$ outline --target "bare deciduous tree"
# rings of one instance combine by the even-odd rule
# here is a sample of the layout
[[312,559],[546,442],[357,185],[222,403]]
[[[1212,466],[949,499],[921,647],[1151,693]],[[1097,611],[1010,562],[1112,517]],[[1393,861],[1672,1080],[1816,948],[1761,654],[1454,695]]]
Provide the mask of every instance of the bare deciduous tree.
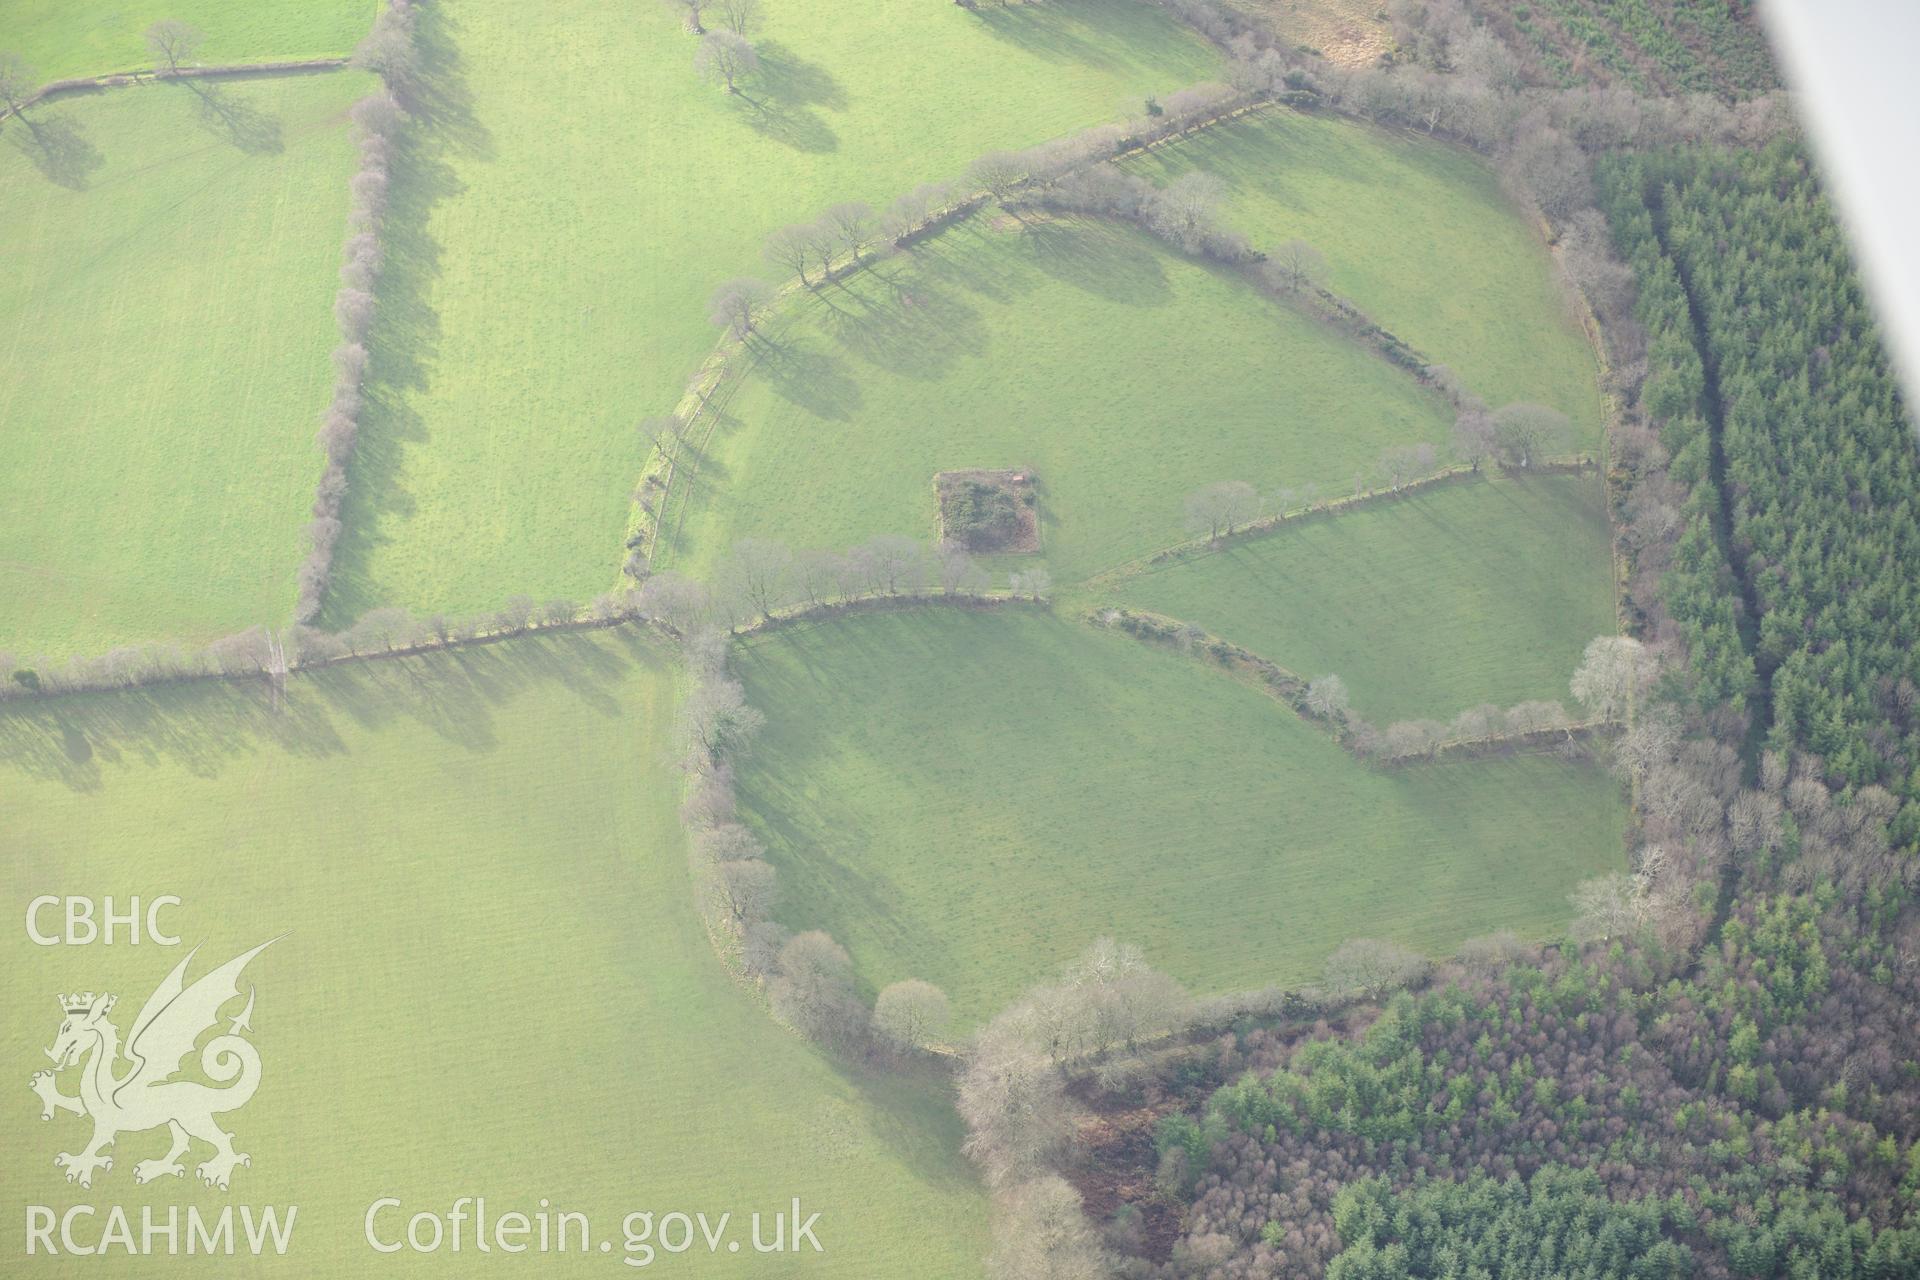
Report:
[[1103,1245],[1086,1218],[1079,1193],[1064,1178],[1050,1174],[1017,1184],[1001,1196],[994,1218],[994,1246],[986,1262],[991,1280],[1104,1280],[1113,1273]]
[[1487,739],[1498,735],[1504,726],[1505,714],[1498,706],[1488,703],[1469,708],[1458,713],[1448,728],[1448,734],[1455,739],[1465,742]]
[[1624,872],[1583,881],[1570,896],[1576,915],[1574,926],[1575,936],[1584,940],[1608,941],[1617,936],[1632,934],[1649,920],[1651,912],[1646,883],[1638,877]]
[[735,543],[729,556],[720,567],[718,578],[725,588],[735,592],[766,620],[771,619],[774,609],[787,602],[792,583],[794,563],[793,552],[785,545],[775,541],[748,538]]
[[638,607],[643,616],[663,622],[681,635],[690,635],[706,623],[712,612],[709,592],[703,584],[668,571],[651,575],[640,587]]
[[730,332],[737,338],[744,339],[754,332],[764,309],[772,301],[773,291],[765,282],[753,277],[738,277],[724,283],[715,290],[710,301],[709,316],[711,323]]
[[1254,518],[1258,512],[1258,495],[1253,486],[1243,481],[1221,481],[1203,487],[1190,494],[1186,500],[1187,526],[1196,532],[1205,531],[1210,541],[1229,535],[1240,525]]
[[1322,282],[1327,275],[1327,264],[1323,255],[1304,240],[1292,239],[1282,244],[1269,255],[1270,270],[1267,277],[1280,287],[1293,291],[1299,291]]
[[686,424],[676,414],[646,416],[637,425],[636,430],[642,441],[650,448],[659,450],[664,456],[672,458],[681,440]]
[[843,1047],[854,1043],[868,1018],[855,994],[851,961],[844,949],[825,932],[811,931],[794,936],[780,951],[776,975],[769,987],[769,1000],[777,1017],[804,1034],[828,1044]]
[[847,571],[844,557],[832,551],[817,549],[801,551],[796,557],[795,577],[809,605],[817,607],[824,604],[840,591]]
[[1460,963],[1469,969],[1485,973],[1495,973],[1523,959],[1527,953],[1527,947],[1510,931],[1502,931],[1469,939],[1460,945],[1457,954]]
[[1010,590],[1016,595],[1023,595],[1035,600],[1041,600],[1050,595],[1052,588],[1050,573],[1043,567],[1035,567],[1029,570],[1012,572],[1009,577]]
[[875,228],[875,216],[871,207],[864,202],[851,201],[838,203],[830,207],[823,216],[822,222],[831,229],[837,247],[844,249],[852,256],[855,266],[859,265],[864,249],[871,243]]
[[943,541],[936,550],[935,560],[941,590],[947,594],[966,593],[973,594],[984,590],[988,581],[985,571],[980,568],[965,548],[951,541]]
[[417,628],[411,616],[403,609],[389,606],[374,609],[361,616],[350,629],[350,644],[357,653],[375,649],[389,652],[408,646]]
[[1592,188],[1589,158],[1573,143],[1549,127],[1527,132],[1513,143],[1504,160],[1504,169],[1511,182],[1533,198],[1541,212],[1556,223],[1592,201]]
[[957,1107],[969,1130],[965,1148],[980,1166],[989,1186],[1007,1188],[1045,1171],[1070,1138],[1070,1109],[1061,1072],[1051,1059],[1015,1034],[997,1033],[992,1025],[977,1041],[958,1082]]
[[1358,994],[1376,1001],[1390,992],[1408,986],[1422,978],[1430,967],[1426,958],[1400,944],[1372,939],[1355,939],[1344,943],[1328,957],[1323,970],[1323,980],[1329,991],[1344,995]]
[[1218,208],[1225,194],[1225,184],[1215,176],[1194,169],[1181,175],[1152,196],[1147,212],[1148,223],[1157,233],[1189,250],[1198,248],[1205,234],[1213,228]]
[[204,42],[204,34],[186,23],[173,19],[163,19],[150,25],[145,32],[146,42],[157,58],[164,62],[170,74],[178,74],[182,62],[192,57]]
[[923,183],[894,200],[881,220],[883,234],[896,241],[927,221],[935,209],[944,205],[951,197],[951,191],[946,183]]
[[697,681],[682,707],[681,719],[688,742],[704,754],[708,761],[715,762],[734,756],[743,750],[764,725],[764,716],[746,701],[743,688],[733,679],[719,677]]
[[709,0],[664,0],[669,10],[678,14],[681,18],[686,30],[694,34],[704,35],[706,31],[703,21],[703,13]]
[[760,0],[712,0],[711,6],[720,16],[722,22],[728,30],[743,37],[750,36],[761,24],[761,9]]
[[735,934],[743,933],[748,925],[771,916],[777,897],[777,874],[770,864],[758,858],[742,858],[712,863],[703,880],[710,912]]
[[877,997],[872,1018],[873,1031],[882,1042],[899,1051],[923,1050],[934,1044],[947,1028],[951,1014],[950,1001],[938,987],[919,979],[909,979],[889,985]]
[[739,84],[753,76],[759,69],[759,58],[751,43],[744,37],[733,31],[724,30],[705,33],[695,51],[694,66],[697,74],[711,83],[720,83],[728,94],[737,93]]
[[1518,703],[1507,711],[1508,730],[1515,734],[1527,734],[1566,727],[1570,720],[1565,709],[1559,702],[1535,700]]
[[1387,756],[1401,758],[1417,756],[1430,757],[1435,754],[1445,739],[1446,727],[1439,722],[1429,719],[1395,721],[1387,727],[1382,737]]
[[1533,460],[1556,447],[1565,447],[1572,440],[1572,426],[1567,416],[1547,406],[1528,403],[1515,403],[1503,407],[1492,416],[1496,443],[1503,461],[1524,468],[1530,466]]
[[1628,636],[1600,636],[1587,645],[1582,661],[1570,680],[1571,691],[1593,718],[1618,722],[1628,720],[1638,698],[1650,685],[1657,674],[1657,659],[1640,641]]
[[403,87],[416,79],[419,72],[419,53],[414,37],[414,15],[411,5],[381,4],[370,32],[355,49],[352,60],[353,66],[378,73],[389,87]]
[[1477,410],[1469,410],[1458,415],[1455,421],[1452,438],[1454,452],[1460,460],[1470,465],[1473,471],[1478,472],[1484,463],[1492,459],[1497,453],[1497,437],[1493,420],[1487,413]]
[[912,538],[902,535],[878,534],[866,543],[864,549],[869,555],[875,590],[891,595],[917,590],[924,582],[926,554],[922,544]]
[[763,245],[763,256],[768,262],[796,273],[804,286],[813,287],[807,276],[807,266],[813,253],[816,234],[813,229],[800,225],[789,225],[778,229],[769,235]]
[[1018,152],[996,151],[983,155],[974,161],[968,175],[997,199],[1005,200],[1026,176],[1027,167]]
[[1414,480],[1432,474],[1437,464],[1437,453],[1431,444],[1420,443],[1391,447],[1384,451],[1379,464],[1382,477],[1394,492]]
[[1314,678],[1309,682],[1306,697],[1307,706],[1316,716],[1337,724],[1344,722],[1350,714],[1350,695],[1342,678],[1335,674],[1326,674]]
[[822,281],[831,281],[833,261],[838,251],[840,241],[834,227],[823,217],[796,229],[804,236],[818,264]]
[[1677,716],[1664,709],[1658,709],[1651,713],[1637,716],[1634,724],[1618,739],[1613,748],[1616,772],[1629,779],[1641,779],[1653,768],[1672,759],[1682,737],[1681,726]]
[[20,114],[27,99],[37,91],[39,82],[37,73],[17,54],[9,51],[0,51],[0,100],[16,115]]

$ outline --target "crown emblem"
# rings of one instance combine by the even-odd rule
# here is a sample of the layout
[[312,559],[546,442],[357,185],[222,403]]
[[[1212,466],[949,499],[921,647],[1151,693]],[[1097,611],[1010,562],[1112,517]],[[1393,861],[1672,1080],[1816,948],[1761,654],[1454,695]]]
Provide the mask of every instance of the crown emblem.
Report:
[[[64,1012],[70,1015],[85,1014],[92,1008],[95,998],[95,992],[69,994],[61,997],[61,1005]],[[115,1002],[115,997],[106,996],[101,1013],[109,1012]]]

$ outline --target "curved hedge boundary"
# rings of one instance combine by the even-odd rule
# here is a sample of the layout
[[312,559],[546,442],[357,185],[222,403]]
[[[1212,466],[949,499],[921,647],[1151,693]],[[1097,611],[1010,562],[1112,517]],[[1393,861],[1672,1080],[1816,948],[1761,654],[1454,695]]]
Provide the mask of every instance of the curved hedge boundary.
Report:
[[[20,110],[61,97],[115,88],[157,83],[180,79],[231,79],[306,74],[339,70],[351,64],[347,56],[330,57],[257,63],[183,68],[176,71],[146,68],[97,76],[69,78],[47,83],[20,104]],[[0,122],[19,112],[0,103]]]

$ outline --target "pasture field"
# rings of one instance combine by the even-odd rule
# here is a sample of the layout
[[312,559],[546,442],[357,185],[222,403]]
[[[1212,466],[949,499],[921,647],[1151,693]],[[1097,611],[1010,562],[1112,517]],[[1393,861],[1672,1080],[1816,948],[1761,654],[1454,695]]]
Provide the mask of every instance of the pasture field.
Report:
[[[0,707],[0,876],[15,923],[3,940],[4,1061],[19,1070],[0,1118],[6,1216],[19,1224],[23,1205],[125,1204],[138,1222],[139,1205],[299,1205],[294,1243],[285,1258],[197,1258],[201,1275],[474,1275],[471,1234],[464,1253],[374,1255],[361,1237],[364,1213],[382,1195],[443,1214],[462,1195],[487,1195],[490,1214],[551,1204],[585,1212],[616,1253],[524,1258],[535,1273],[621,1274],[619,1223],[630,1210],[734,1212],[735,1229],[799,1196],[826,1251],[778,1259],[658,1255],[674,1275],[977,1276],[986,1212],[944,1084],[835,1066],[782,1028],[717,964],[692,910],[670,747],[674,680],[668,656],[641,634],[621,629],[476,647],[426,658],[369,662],[294,678],[283,712],[253,683],[164,688]],[[126,1134],[89,1192],[62,1183],[51,1156],[84,1139],[75,1116],[43,1124],[26,1079],[57,1030],[56,992],[113,990],[123,1033],[147,994],[193,943],[203,944],[193,975],[284,932],[245,972],[258,991],[252,1033],[265,1067],[259,1095],[225,1120],[252,1159],[225,1194],[189,1181],[133,1185],[132,1162],[162,1153],[165,1133]],[[66,892],[181,897],[164,918],[185,946],[36,947],[17,924],[31,896]],[[35,1258],[38,1274],[153,1274],[153,1264],[118,1254],[83,1262]]]
[[330,311],[355,155],[344,112],[376,83],[369,75],[342,73],[201,85],[174,83],[115,90],[33,108],[34,129],[9,120],[0,133],[0,444],[0,649],[20,654],[98,652],[135,639],[201,639],[290,616],[313,488],[324,461],[313,438],[333,375],[328,353],[337,340]]
[[1218,60],[1201,40],[1149,5],[1075,0],[1032,6],[899,5],[884,15],[837,0],[768,0],[757,44],[764,72],[738,96],[699,82],[691,65],[696,42],[664,7],[561,0],[531,23],[519,8],[451,1],[422,8],[421,37],[431,75],[419,132],[401,163],[372,373],[374,405],[363,428],[327,621],[338,624],[379,603],[455,613],[494,607],[510,593],[586,598],[614,584],[633,485],[646,456],[632,428],[641,417],[670,411],[715,340],[706,305],[716,285],[743,272],[774,273],[759,257],[766,233],[855,198],[881,205],[923,181],[959,177],[982,152],[1032,143],[1138,111],[1145,97],[1217,75]]
[[1097,599],[1180,617],[1308,677],[1334,671],[1346,681],[1357,711],[1379,724],[1414,716],[1444,719],[1476,703],[1551,699],[1571,704],[1567,684],[1588,640],[1615,631],[1604,488],[1596,475],[1466,480],[1379,501],[1330,517],[1316,517],[1194,559],[1146,569],[1102,587]]
[[741,771],[742,808],[761,829],[782,872],[783,919],[834,933],[874,988],[911,975],[946,987],[962,1020],[981,1020],[1104,934],[1141,944],[1153,963],[1205,993],[1313,979],[1326,954],[1348,937],[1384,936],[1442,955],[1466,937],[1505,927],[1540,938],[1564,928],[1572,885],[1623,864],[1624,797],[1602,768],[1543,755],[1431,764],[1393,771],[1367,769],[1272,698],[1175,653],[1042,613],[923,610],[791,626],[744,641],[733,664],[769,723]]
[[1262,490],[1317,482],[1324,491],[1344,492],[1389,445],[1447,438],[1451,419],[1441,398],[1317,321],[1255,292],[1238,278],[1169,253],[1143,232],[1098,221],[1038,219],[976,217],[839,286],[802,298],[796,317],[757,344],[753,365],[699,467],[667,515],[664,566],[703,572],[740,536],[839,549],[879,532],[934,539],[933,475],[959,468],[1031,468],[1037,477],[1044,558],[1057,581],[1069,582],[1187,537],[1183,500],[1192,489],[1217,480],[1246,480]]
[[1134,171],[1159,183],[1198,168],[1228,184],[1227,219],[1264,250],[1297,238],[1316,246],[1329,262],[1329,285],[1435,361],[1451,366],[1470,388],[1494,406],[1513,401],[1543,402],[1569,415],[1581,430],[1583,447],[1598,446],[1603,411],[1592,350],[1563,300],[1546,247],[1509,204],[1488,165],[1462,148],[1334,117],[1276,110],[1201,133],[1129,162]]
[[207,39],[192,61],[205,65],[277,61],[347,55],[368,31],[377,12],[378,0],[304,0],[270,3],[265,0],[0,0],[0,46],[18,52],[46,81],[117,73],[156,65],[143,33],[157,20],[175,19],[201,30]]

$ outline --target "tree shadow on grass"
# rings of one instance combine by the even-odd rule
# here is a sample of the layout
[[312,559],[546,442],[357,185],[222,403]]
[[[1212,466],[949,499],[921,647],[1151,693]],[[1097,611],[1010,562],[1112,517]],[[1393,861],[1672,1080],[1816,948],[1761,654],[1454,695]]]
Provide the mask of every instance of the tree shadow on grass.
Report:
[[823,348],[821,343],[809,334],[791,332],[775,337],[761,336],[755,343],[755,361],[751,375],[764,380],[776,395],[820,418],[840,422],[849,421],[865,402],[858,379],[852,375],[845,362]]
[[972,11],[972,17],[996,37],[1045,59],[1112,71],[1126,67],[1127,63],[1113,54],[1115,43],[1147,50],[1166,39],[1167,30],[1149,32],[1144,24],[1155,16],[1149,4],[1080,3],[1075,0],[1050,0],[1046,3],[998,4],[983,0]]
[[1027,223],[1021,236],[1031,262],[1048,275],[1092,295],[1130,306],[1166,306],[1173,297],[1159,253],[1143,235],[1093,221],[1046,219]]
[[105,164],[104,157],[91,143],[79,125],[66,115],[49,115],[36,119],[23,114],[15,117],[5,125],[13,144],[52,183],[76,191],[87,189],[92,175]]
[[282,699],[261,679],[207,681],[24,701],[0,707],[0,778],[10,774],[57,782],[76,792],[104,792],[124,767],[170,765],[202,778],[218,777],[229,765],[270,751],[313,760],[353,752],[356,737],[405,721],[424,726],[458,752],[486,752],[497,746],[496,712],[529,692],[558,688],[588,714],[611,718],[632,713],[622,688],[636,668],[663,669],[668,659],[663,646],[630,627],[523,638],[418,655],[339,664],[293,676]]
[[1009,303],[1032,292],[1040,277],[1024,256],[1012,251],[1013,236],[982,224],[1007,215],[989,214],[956,224],[939,235],[917,243],[913,250],[915,260],[925,275],[996,303]]
[[958,358],[983,354],[989,345],[983,316],[956,288],[944,286],[937,278],[905,262],[896,261],[876,266],[857,279],[855,286],[839,291],[845,305],[830,305],[822,311],[820,326],[850,355],[902,377],[923,381],[937,381],[946,376]]
[[838,138],[818,112],[845,110],[846,98],[836,79],[824,66],[806,61],[776,41],[759,46],[760,70],[751,82],[731,96],[745,124],[776,142],[804,152],[821,153],[837,150]]
[[432,442],[416,403],[430,391],[442,335],[433,293],[442,270],[442,248],[429,229],[434,208],[466,190],[453,165],[459,159],[490,160],[495,153],[491,134],[473,113],[455,39],[457,24],[438,5],[418,8],[417,33],[421,71],[401,92],[410,119],[394,142],[387,207],[381,226],[383,257],[363,395],[365,402],[342,511],[343,531],[335,551],[331,582],[320,621],[336,630],[384,601],[369,569],[380,547],[396,540],[417,507],[403,480],[409,453]]
[[196,99],[196,114],[203,128],[213,135],[224,138],[239,150],[249,154],[277,154],[284,149],[280,120],[213,82],[187,78],[172,82],[192,93]]

